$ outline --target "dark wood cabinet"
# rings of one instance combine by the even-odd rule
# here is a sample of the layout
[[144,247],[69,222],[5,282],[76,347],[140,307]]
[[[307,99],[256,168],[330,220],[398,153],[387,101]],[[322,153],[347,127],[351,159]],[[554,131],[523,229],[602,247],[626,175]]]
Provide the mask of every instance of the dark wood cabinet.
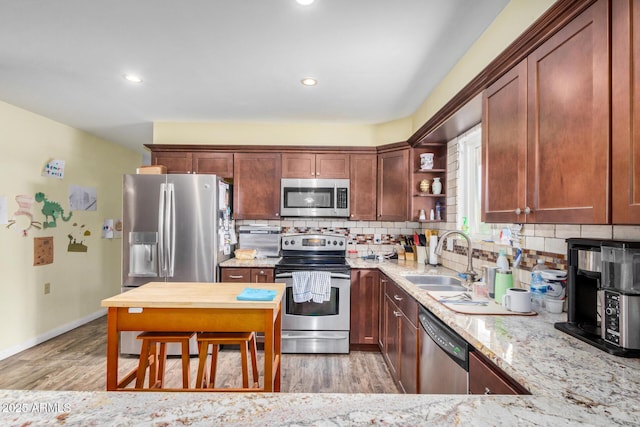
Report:
[[204,174],[214,174],[224,178],[233,178],[233,153],[221,153],[193,152],[193,173]]
[[525,61],[488,88],[485,94],[483,123],[485,135],[483,146],[484,182],[483,220],[491,222],[606,224],[610,219],[608,198],[609,178],[609,21],[607,0],[600,0],[570,22],[529,55]]
[[259,268],[237,267],[223,267],[221,270],[221,282],[268,283],[274,283],[274,268]]
[[376,154],[352,154],[350,157],[350,220],[376,220],[376,215],[377,157]]
[[281,160],[280,154],[274,153],[235,153],[234,158],[234,219],[279,219]]
[[282,153],[282,178],[340,178],[349,179],[349,155],[338,153],[317,153],[302,152],[298,153]]
[[469,394],[491,394],[514,395],[530,394],[526,389],[509,377],[494,364],[485,357],[476,351],[469,352]]
[[172,152],[163,151],[159,152],[154,151],[151,155],[151,165],[164,165],[167,169],[167,173],[178,174],[190,174],[193,170],[193,157],[191,152],[178,151]]
[[404,147],[403,148],[395,149],[378,154],[378,168],[377,219],[388,221],[406,221],[408,218],[408,204],[409,200],[408,195],[409,171],[409,149]]
[[418,320],[418,304],[412,297],[381,273],[381,277],[384,277],[384,298],[383,302],[384,324],[382,353],[395,381],[405,393],[418,393],[418,355],[419,345],[417,324]]
[[350,295],[351,299],[350,326],[350,344],[355,346],[362,345],[378,345],[379,309],[379,272],[375,269],[353,269],[351,272],[351,282]]
[[640,58],[640,3],[632,0],[614,0],[612,4],[612,145],[612,224],[640,224],[640,109],[636,107],[640,104],[640,64],[636,58]]

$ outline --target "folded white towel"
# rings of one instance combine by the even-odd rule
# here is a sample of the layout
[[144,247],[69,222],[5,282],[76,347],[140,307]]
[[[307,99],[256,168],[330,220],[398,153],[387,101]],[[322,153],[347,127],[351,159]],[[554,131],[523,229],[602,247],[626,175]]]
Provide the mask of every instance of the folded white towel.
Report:
[[292,273],[293,283],[293,299],[295,303],[307,302],[311,300],[312,296],[310,285],[310,278],[311,272],[307,271],[297,271]]
[[331,273],[323,271],[312,271],[310,275],[310,285],[312,297],[313,302],[318,303],[322,303],[330,300],[331,296]]

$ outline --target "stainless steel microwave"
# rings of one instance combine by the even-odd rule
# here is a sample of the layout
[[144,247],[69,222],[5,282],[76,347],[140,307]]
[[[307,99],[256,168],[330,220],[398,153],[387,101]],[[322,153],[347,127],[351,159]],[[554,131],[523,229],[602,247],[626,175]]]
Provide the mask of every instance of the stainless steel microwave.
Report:
[[349,217],[350,213],[349,204],[349,179],[296,179],[282,178],[281,183],[281,194],[280,217]]

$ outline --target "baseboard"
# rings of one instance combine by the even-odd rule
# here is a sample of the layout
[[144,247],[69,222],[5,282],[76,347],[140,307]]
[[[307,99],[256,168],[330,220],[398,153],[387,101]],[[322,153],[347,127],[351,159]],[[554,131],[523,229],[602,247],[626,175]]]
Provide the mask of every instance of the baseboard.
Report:
[[48,340],[85,324],[103,316],[106,315],[106,308],[103,308],[89,315],[60,326],[54,329],[20,344],[4,350],[0,351],[0,360],[3,360],[25,350],[35,346]]

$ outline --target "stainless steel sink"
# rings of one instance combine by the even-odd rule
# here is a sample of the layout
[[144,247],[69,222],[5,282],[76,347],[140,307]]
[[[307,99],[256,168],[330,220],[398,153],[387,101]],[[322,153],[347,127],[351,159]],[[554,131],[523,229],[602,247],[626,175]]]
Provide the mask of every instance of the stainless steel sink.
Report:
[[437,275],[408,275],[404,278],[419,287],[418,288],[429,291],[464,291],[467,289],[462,284],[461,280],[451,276]]

